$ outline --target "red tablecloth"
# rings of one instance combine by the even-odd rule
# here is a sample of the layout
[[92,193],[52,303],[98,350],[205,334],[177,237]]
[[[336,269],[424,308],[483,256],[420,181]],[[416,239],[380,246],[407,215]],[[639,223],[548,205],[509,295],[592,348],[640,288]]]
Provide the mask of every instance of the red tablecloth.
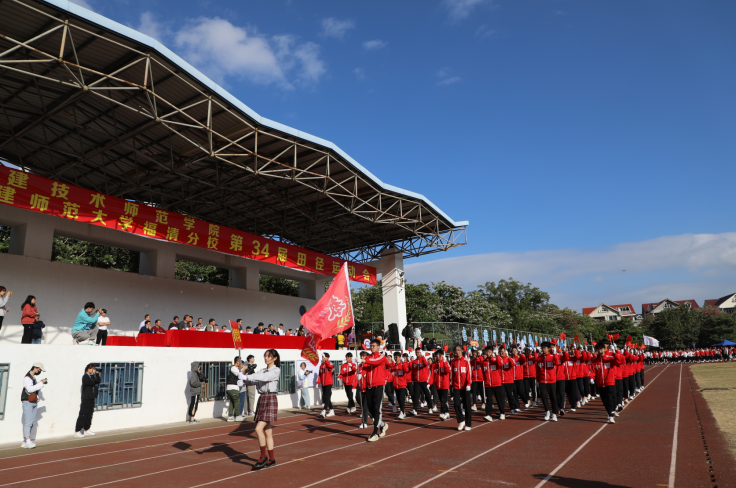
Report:
[[[241,337],[243,341],[243,348],[268,349],[302,349],[304,344],[304,337],[298,336],[283,336],[259,334],[243,334]],[[336,349],[336,339],[325,339],[320,344],[318,348],[332,350]]]
[[234,343],[231,333],[217,332],[207,332],[183,330],[170,330],[166,332],[167,345],[171,347],[191,347],[214,348],[225,348],[234,349]]
[[106,340],[106,346],[136,346],[136,337],[120,336],[108,336]]
[[157,347],[166,347],[168,344],[167,335],[163,334],[154,334],[147,333],[143,334],[139,334],[136,339],[136,346]]

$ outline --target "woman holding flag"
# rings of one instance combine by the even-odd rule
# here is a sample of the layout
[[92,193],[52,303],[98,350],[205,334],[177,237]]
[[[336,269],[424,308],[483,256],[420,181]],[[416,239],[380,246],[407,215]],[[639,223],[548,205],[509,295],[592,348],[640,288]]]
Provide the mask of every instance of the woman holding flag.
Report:
[[277,396],[280,373],[280,355],[275,349],[269,349],[264,354],[264,360],[266,367],[259,372],[248,375],[241,373],[248,367],[243,363],[239,377],[242,381],[255,384],[259,395],[254,420],[256,424],[255,430],[260,448],[260,456],[253,469],[259,469],[276,466],[272,430],[272,423],[277,420],[278,403]]

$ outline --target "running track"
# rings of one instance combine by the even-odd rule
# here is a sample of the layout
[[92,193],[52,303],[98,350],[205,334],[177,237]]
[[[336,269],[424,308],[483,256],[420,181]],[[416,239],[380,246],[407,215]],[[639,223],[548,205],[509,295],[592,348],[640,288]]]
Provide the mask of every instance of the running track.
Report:
[[313,414],[284,415],[274,430],[278,466],[258,472],[251,469],[260,452],[250,422],[238,425],[206,423],[196,427],[186,425],[155,435],[143,433],[110,436],[59,443],[42,443],[31,452],[16,448],[0,450],[0,487],[20,487],[29,482],[47,487],[193,487],[209,486],[242,487],[245,482],[297,488],[335,486],[368,479],[372,487],[416,487],[450,483],[470,486],[605,488],[644,487],[722,488],[736,485],[736,465],[686,365],[650,366],[646,371],[647,388],[620,414],[615,425],[601,423],[605,415],[599,399],[555,422],[542,422],[542,407],[529,409],[504,421],[484,422],[481,411],[474,414],[472,432],[457,432],[455,420],[439,421],[437,415],[420,415],[399,422],[389,408],[384,409],[384,419],[391,425],[385,438],[375,443],[364,442],[371,430],[358,429],[359,418],[342,414],[324,420]]

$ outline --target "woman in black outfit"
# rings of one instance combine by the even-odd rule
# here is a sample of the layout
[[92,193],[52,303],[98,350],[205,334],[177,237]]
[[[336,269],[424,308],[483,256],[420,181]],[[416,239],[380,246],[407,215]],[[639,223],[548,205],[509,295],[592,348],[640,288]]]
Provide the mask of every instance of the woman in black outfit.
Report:
[[94,412],[96,395],[95,388],[101,381],[100,377],[95,364],[91,363],[86,366],[84,375],[82,378],[82,392],[80,409],[75,429],[75,437],[82,438],[86,436],[95,435],[91,430],[92,417]]

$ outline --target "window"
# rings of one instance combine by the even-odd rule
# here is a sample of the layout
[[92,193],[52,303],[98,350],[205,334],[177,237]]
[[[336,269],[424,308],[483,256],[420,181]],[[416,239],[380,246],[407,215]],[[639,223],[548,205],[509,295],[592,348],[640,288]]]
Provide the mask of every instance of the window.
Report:
[[685,302],[685,306],[688,308],[692,307],[691,306],[691,303],[689,302]]
[[290,394],[296,392],[296,386],[295,365],[295,361],[281,361],[280,374],[278,388],[278,394]]
[[342,380],[338,378],[341,368],[343,364],[343,361],[332,361],[334,367],[333,372],[333,390],[342,389],[344,386]]
[[676,304],[670,302],[666,302],[668,303],[665,303],[663,308],[667,309],[668,308],[672,308],[676,306]]
[[10,365],[6,363],[4,364],[0,364],[0,420],[4,420],[5,409],[7,393],[8,386],[9,372]]
[[618,320],[618,316],[614,315],[611,315],[608,317],[609,321],[614,321]]
[[200,362],[200,370],[205,377],[205,381],[202,385],[202,392],[200,396],[200,401],[224,400],[226,396],[226,382],[229,371],[233,364],[230,362]]
[[101,380],[95,401],[95,410],[105,410],[140,407],[142,403],[143,369],[143,363],[99,363]]
[[630,313],[630,311],[631,311],[629,307],[619,307],[618,310],[619,312],[626,313]]

